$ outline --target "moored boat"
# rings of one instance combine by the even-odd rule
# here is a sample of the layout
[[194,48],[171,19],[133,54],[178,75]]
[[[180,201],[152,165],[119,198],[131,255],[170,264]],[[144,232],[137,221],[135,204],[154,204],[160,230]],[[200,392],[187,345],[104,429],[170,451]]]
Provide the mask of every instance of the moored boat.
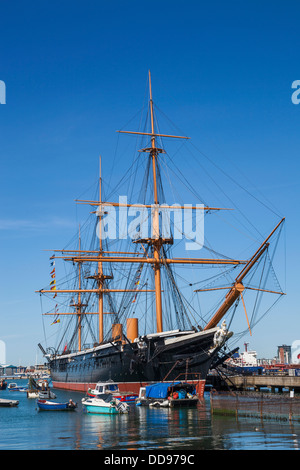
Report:
[[38,397],[41,399],[55,399],[56,397],[55,393],[53,392],[49,389],[48,390],[40,391],[38,393]]
[[19,402],[18,400],[1,399],[0,400],[0,406],[3,407],[11,407],[18,406]]
[[9,383],[8,387],[7,387],[9,391],[14,391],[27,392],[27,387],[21,386],[16,385],[18,384],[11,382],[13,383]]
[[117,399],[113,397],[112,393],[104,393],[93,398],[88,397],[82,398],[82,403],[87,412],[87,413],[102,414],[121,414],[129,412],[129,406],[128,404]]
[[136,402],[136,406],[149,406],[172,407],[196,406],[199,400],[196,391],[195,385],[178,381],[179,382],[164,382],[155,384],[140,388],[139,396]]
[[49,384],[47,380],[36,381],[31,377],[30,376],[29,381],[27,393],[27,398],[51,399],[55,399],[56,397],[55,393],[50,389]]
[[96,398],[100,395],[104,393],[111,393],[113,397],[117,399],[122,402],[134,402],[138,396],[139,395],[132,393],[134,392],[120,392],[118,385],[118,384],[111,381],[112,382],[99,382],[97,383],[95,388],[93,389],[89,388],[87,392],[87,396],[91,398]]
[[77,403],[75,403],[71,400],[68,401],[70,402],[57,403],[59,402],[53,402],[41,399],[38,399],[37,402],[38,407],[40,410],[51,411],[71,411],[76,409],[77,407]]

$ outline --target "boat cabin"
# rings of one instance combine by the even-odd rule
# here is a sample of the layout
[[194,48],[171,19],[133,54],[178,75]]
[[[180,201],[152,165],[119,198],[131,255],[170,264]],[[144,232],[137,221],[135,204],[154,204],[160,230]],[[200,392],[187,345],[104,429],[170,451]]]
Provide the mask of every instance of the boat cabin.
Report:
[[95,389],[96,392],[99,393],[116,392],[118,391],[118,385],[113,383],[97,383]]

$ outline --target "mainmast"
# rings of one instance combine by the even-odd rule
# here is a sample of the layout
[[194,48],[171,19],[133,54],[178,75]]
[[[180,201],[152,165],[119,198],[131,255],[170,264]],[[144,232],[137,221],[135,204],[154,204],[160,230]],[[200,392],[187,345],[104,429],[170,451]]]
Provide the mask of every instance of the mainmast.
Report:
[[[103,273],[103,265],[101,259],[100,259],[98,263],[98,287],[99,291],[98,298],[99,325],[99,343],[103,342],[104,335],[103,328],[103,284],[104,280]],[[100,203],[98,215],[99,225],[99,254],[101,258],[103,255],[102,236],[102,217],[103,215],[101,202],[102,200],[102,186],[101,163],[101,158],[100,156],[99,173],[99,199]]]
[[154,202],[155,206],[153,216],[153,255],[155,260],[154,267],[155,288],[156,306],[156,315],[157,331],[158,333],[163,331],[162,313],[161,286],[160,257],[161,243],[159,227],[158,199],[157,184],[156,170],[158,150],[156,146],[156,137],[154,131],[154,122],[153,103],[152,96],[151,75],[149,70],[149,85],[150,101],[151,123],[151,133],[152,131],[151,142],[152,147],[151,149],[150,156],[152,160],[153,179],[154,195]]

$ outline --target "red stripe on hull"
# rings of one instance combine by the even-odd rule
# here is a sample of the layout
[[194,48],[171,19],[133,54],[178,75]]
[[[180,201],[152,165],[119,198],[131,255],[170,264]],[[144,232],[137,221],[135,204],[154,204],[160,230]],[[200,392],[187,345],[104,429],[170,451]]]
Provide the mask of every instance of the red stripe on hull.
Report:
[[[59,382],[53,381],[53,387],[58,389],[81,392],[86,393],[89,388],[93,389],[96,387],[96,383],[87,383],[65,382]],[[120,392],[125,392],[130,393],[139,394],[140,387],[148,385],[148,383],[132,382],[128,383],[117,383],[119,388]],[[204,393],[205,385],[206,380],[200,380],[199,382],[191,381],[187,381],[196,385],[196,390],[199,397],[203,397]]]

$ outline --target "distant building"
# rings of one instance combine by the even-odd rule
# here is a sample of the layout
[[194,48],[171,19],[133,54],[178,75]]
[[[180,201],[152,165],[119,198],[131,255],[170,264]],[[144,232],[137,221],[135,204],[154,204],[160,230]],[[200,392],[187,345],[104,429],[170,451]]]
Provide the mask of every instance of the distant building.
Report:
[[282,364],[290,364],[291,362],[291,346],[283,345],[282,346],[278,346],[278,352],[277,354],[278,362]]
[[0,368],[0,375],[13,375],[17,372],[18,368],[16,366],[12,365],[1,365]]

